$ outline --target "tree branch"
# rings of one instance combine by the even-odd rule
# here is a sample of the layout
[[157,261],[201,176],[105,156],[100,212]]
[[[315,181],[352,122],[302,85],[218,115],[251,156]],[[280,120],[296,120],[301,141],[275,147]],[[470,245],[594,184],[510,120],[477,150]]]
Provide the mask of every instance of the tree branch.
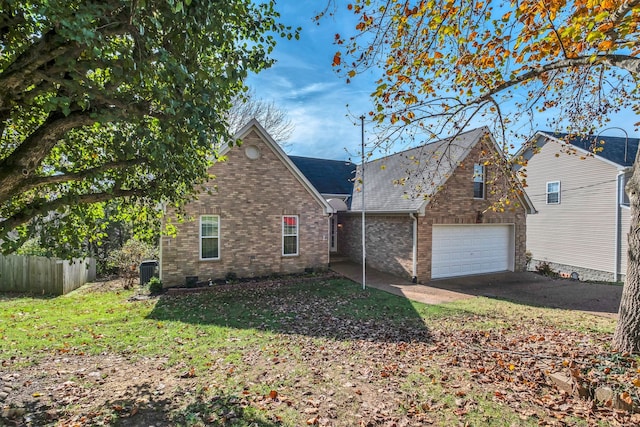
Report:
[[594,57],[582,57],[559,60],[533,69],[514,78],[504,82],[489,90],[489,92],[476,99],[475,103],[487,101],[492,96],[509,88],[527,81],[532,80],[549,71],[560,70],[576,67],[594,66],[600,64],[604,64],[625,69],[634,75],[640,74],[640,58],[624,55],[611,54],[609,55],[597,55]]
[[53,200],[39,199],[25,206],[18,212],[7,218],[0,220],[0,240],[6,237],[9,232],[20,226],[25,224],[38,215],[42,215],[55,210],[61,207],[72,205],[97,203],[117,198],[138,197],[144,196],[149,193],[150,187],[142,189],[115,189],[110,192],[92,193],[79,195],[73,194],[66,195]]
[[109,162],[91,169],[86,169],[78,172],[65,174],[63,173],[55,175],[45,176],[35,176],[23,181],[19,187],[16,190],[20,192],[25,192],[41,186],[82,180],[93,175],[99,174],[114,169],[124,169],[133,166],[142,164],[146,162],[147,158],[135,158],[127,160]]
[[95,120],[90,117],[88,112],[75,111],[66,116],[57,111],[51,113],[43,124],[26,138],[19,147],[0,163],[0,204],[8,199],[21,184],[35,169],[39,167],[42,161],[65,133],[74,128],[92,124]]

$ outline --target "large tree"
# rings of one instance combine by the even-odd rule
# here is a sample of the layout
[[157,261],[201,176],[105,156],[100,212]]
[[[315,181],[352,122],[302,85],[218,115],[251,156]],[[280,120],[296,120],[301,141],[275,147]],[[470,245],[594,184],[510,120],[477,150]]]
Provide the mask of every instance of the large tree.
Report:
[[243,82],[249,72],[258,72],[271,64],[270,54],[278,37],[297,37],[297,31],[279,24],[273,1],[232,0],[221,2],[202,0],[3,0],[0,4],[0,235],[4,250],[11,250],[34,229],[53,228],[64,244],[74,248],[94,231],[104,212],[99,203],[116,198],[125,202],[121,205],[142,220],[150,216],[158,201],[178,204],[190,198],[195,185],[207,178],[205,169],[216,149],[230,141],[226,113],[234,96],[245,90]]
[[[349,79],[370,69],[382,71],[372,96],[376,106],[369,116],[378,127],[382,141],[392,141],[401,136],[454,135],[477,119],[490,123],[508,151],[510,138],[531,135],[531,128],[522,126],[523,122],[534,122],[539,117],[548,117],[546,124],[554,128],[561,126],[576,134],[597,134],[614,115],[624,108],[640,113],[638,81],[640,70],[640,0],[514,0],[510,1],[492,0],[357,0],[346,6],[358,18],[354,36],[347,38],[337,35],[336,40],[342,47],[334,56],[334,66]],[[629,235],[628,268],[613,346],[622,351],[640,351],[640,169],[636,155],[636,167],[627,188],[631,204],[632,225]]]

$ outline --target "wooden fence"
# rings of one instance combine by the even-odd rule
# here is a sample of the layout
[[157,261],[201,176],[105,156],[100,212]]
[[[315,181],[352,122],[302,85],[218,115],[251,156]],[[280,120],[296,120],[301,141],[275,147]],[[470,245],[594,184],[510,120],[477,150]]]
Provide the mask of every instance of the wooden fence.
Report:
[[9,255],[5,256],[0,255],[0,292],[24,292],[38,294],[63,295],[79,287],[88,282],[96,280],[96,268],[95,259],[91,258],[67,260],[34,256]]

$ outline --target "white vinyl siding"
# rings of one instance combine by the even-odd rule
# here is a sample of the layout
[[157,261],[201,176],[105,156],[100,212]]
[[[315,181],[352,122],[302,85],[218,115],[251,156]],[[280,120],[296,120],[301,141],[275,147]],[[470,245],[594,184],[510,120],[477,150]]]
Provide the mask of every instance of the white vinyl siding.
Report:
[[[562,152],[558,143],[552,141],[543,145],[538,153],[531,158],[526,166],[527,180],[526,190],[538,213],[527,216],[527,248],[535,259],[602,271],[614,272],[616,246],[615,239],[617,191],[616,184],[617,170],[615,166],[593,157],[581,159],[579,155],[573,155]],[[553,180],[561,182],[561,205],[547,204],[547,183]],[[627,230],[622,234],[622,239],[626,240]]]
[[289,256],[298,255],[298,246],[299,242],[298,235],[298,215],[286,215],[282,217],[282,256]]
[[220,249],[219,245],[220,241],[220,218],[216,215],[202,215],[200,218],[200,233],[199,237],[200,243],[200,260],[216,260],[220,258]]

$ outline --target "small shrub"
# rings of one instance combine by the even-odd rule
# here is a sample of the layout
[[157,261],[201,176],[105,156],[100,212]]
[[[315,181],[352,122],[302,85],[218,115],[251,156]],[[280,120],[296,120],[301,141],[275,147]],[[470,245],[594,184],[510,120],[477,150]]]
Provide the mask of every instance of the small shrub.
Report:
[[543,261],[538,264],[537,264],[535,268],[538,273],[542,275],[553,277],[557,276],[558,274],[553,270],[548,262]]
[[109,256],[109,264],[117,269],[123,282],[123,286],[126,290],[132,288],[139,276],[139,266],[141,262],[146,259],[152,259],[157,258],[157,248],[145,243],[134,239],[131,239],[124,244],[122,248],[112,252]]
[[225,279],[228,282],[234,282],[238,280],[237,274],[235,272],[231,271],[230,271],[226,274]]
[[527,250],[525,253],[525,267],[529,268],[528,267],[533,259],[533,256],[531,252]]
[[163,285],[161,280],[157,277],[152,277],[149,281],[148,283],[149,291],[154,294],[157,293],[161,293],[163,290]]

